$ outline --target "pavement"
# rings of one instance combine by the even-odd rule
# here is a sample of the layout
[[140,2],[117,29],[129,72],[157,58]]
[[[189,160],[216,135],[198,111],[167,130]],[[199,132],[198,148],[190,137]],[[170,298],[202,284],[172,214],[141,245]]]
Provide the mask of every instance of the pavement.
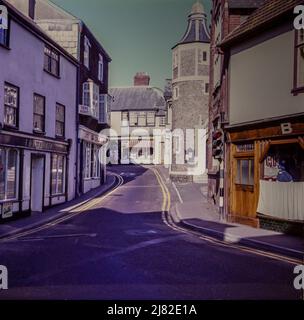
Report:
[[0,240],[4,239],[37,227],[50,223],[55,220],[63,217],[69,214],[70,210],[74,209],[85,204],[91,200],[97,197],[102,195],[108,191],[114,186],[115,182],[115,176],[108,174],[106,181],[103,185],[85,194],[70,201],[53,207],[47,210],[42,213],[33,213],[31,216],[22,218],[1,224],[0,225]]
[[[194,235],[189,232],[181,232],[165,223],[162,210],[165,197],[159,181],[153,171],[139,166],[115,166],[109,169],[122,176],[125,182],[113,191],[100,198],[93,201],[81,213],[48,228],[2,242],[0,246],[0,265],[7,266],[9,290],[0,290],[0,300],[12,299],[71,300],[87,299],[92,300],[212,300],[266,299],[295,300],[302,298],[302,293],[294,288],[294,270],[295,264],[287,260],[274,258],[265,254],[258,254],[253,250],[243,250],[229,245],[225,245]],[[170,197],[173,205],[179,201],[177,194],[172,191]]]
[[[217,209],[213,204],[209,202],[206,196],[206,185],[193,183],[173,183],[171,189],[178,195],[178,201],[173,203],[170,214],[175,223],[186,228],[217,239],[230,243],[242,245],[284,255],[290,257],[299,259],[304,261],[304,240],[303,238],[263,229],[259,229],[235,223],[226,222],[222,220]],[[169,179],[168,170],[162,167],[158,167],[165,180],[169,183]]]

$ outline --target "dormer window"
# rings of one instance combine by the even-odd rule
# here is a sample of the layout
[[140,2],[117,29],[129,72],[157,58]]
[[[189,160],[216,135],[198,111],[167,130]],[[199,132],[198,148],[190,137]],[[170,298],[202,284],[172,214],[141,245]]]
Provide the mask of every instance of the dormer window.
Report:
[[90,66],[90,49],[91,45],[88,38],[86,36],[84,39],[84,64],[89,70]]
[[104,79],[104,65],[103,56],[101,55],[99,55],[98,71],[98,78],[102,83]]

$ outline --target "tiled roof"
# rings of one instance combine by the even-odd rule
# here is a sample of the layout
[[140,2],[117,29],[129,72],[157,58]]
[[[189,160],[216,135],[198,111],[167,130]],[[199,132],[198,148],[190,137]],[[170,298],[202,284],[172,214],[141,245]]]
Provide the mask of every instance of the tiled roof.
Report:
[[304,4],[304,0],[266,0],[264,4],[259,8],[231,33],[224,39],[221,45],[224,47],[241,38],[248,35],[253,32],[257,29],[272,22],[287,13],[293,11],[294,7],[300,4]]
[[237,9],[241,9],[246,8],[244,9],[251,8],[257,8],[261,6],[265,1],[266,0],[228,0],[229,8]]
[[111,105],[111,111],[121,111],[134,110],[138,111],[145,110],[166,110],[166,103],[164,98],[163,93],[160,89],[148,86],[133,86],[135,87],[117,88],[111,88],[108,93],[112,96],[114,100]]

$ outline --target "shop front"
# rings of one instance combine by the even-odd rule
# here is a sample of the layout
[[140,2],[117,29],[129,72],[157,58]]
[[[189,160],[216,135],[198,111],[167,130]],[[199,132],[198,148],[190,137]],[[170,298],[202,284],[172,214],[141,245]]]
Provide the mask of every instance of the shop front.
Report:
[[42,138],[27,134],[6,132],[2,131],[0,134],[0,221],[3,222],[9,219],[31,214],[33,212],[41,212],[50,207],[64,202],[69,199],[69,187],[74,188],[70,184],[75,178],[69,179],[69,153],[71,145],[70,142],[62,141],[58,141],[54,139]]
[[300,117],[294,117],[273,122],[250,125],[247,129],[232,127],[228,128],[230,156],[228,165],[230,176],[228,199],[228,211],[230,220],[243,223],[282,231],[303,230],[304,220],[304,145],[304,120]]
[[108,141],[106,137],[81,125],[79,129],[80,149],[79,157],[80,171],[80,193],[86,193],[93,189],[97,188],[105,182],[106,178],[106,150],[105,146]]

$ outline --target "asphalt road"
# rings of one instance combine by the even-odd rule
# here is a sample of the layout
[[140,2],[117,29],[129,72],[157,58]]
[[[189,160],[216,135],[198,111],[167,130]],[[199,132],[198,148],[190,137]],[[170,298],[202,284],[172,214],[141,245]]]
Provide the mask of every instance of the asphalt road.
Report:
[[[157,180],[153,172],[142,167],[128,166],[111,168],[125,179],[124,184],[102,202],[67,221],[42,231],[8,242],[0,243],[0,265],[7,265],[9,272],[9,290],[0,290],[0,299],[168,299],[172,300],[207,299],[299,299],[301,294],[293,288],[293,271],[294,265],[239,250],[210,243],[193,236],[170,229],[162,220],[161,211],[163,196]],[[176,196],[172,192],[172,202],[177,201]]]

